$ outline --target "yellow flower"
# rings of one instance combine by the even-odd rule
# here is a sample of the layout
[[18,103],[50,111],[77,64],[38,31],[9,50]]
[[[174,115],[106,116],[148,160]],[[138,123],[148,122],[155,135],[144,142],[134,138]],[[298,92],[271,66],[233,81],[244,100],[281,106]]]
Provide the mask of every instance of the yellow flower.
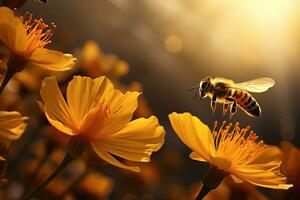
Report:
[[97,43],[93,41],[88,41],[80,51],[79,59],[81,64],[83,68],[89,76],[94,77],[92,78],[97,77],[103,75],[107,76],[111,78],[118,78],[123,76],[127,74],[129,70],[128,64],[124,61],[120,59],[116,56],[111,54],[104,54],[101,50]]
[[49,122],[60,131],[71,136],[81,136],[82,142],[86,140],[91,146],[97,154],[100,157],[105,161],[115,166],[135,171],[140,171],[139,167],[135,166],[127,166],[119,161],[113,155],[132,161],[149,162],[152,152],[159,150],[163,143],[165,133],[163,127],[159,123],[156,117],[152,116],[147,119],[141,118],[131,121],[132,116],[138,104],[139,92],[127,92],[124,94],[118,90],[114,89],[113,85],[110,80],[103,76],[95,79],[87,78],[89,77],[74,76],[72,81],[68,85],[66,95],[67,103],[64,99],[60,91],[55,77],[51,77],[44,79],[41,89],[41,96],[44,103],[41,106]]
[[[71,69],[76,59],[70,54],[63,54],[62,52],[50,50],[43,47],[50,42],[51,37],[55,26],[50,27],[44,23],[42,19],[33,19],[32,14],[28,14],[28,17],[22,17],[20,18],[15,16],[13,11],[6,7],[0,7],[0,39],[11,52],[11,59],[15,60],[11,62],[16,62],[22,65],[28,65],[41,67],[49,70],[62,71]],[[13,66],[16,67],[22,67],[20,66]],[[18,70],[21,71],[22,69]]]
[[232,175],[232,177],[236,182],[246,181],[255,185],[275,189],[288,189],[294,185],[286,184],[286,177],[280,173],[280,162],[278,159],[278,149],[270,148],[261,141],[256,141],[258,138],[252,130],[249,134],[249,127],[241,129],[237,122],[231,131],[232,124],[225,126],[225,121],[221,126],[217,132],[217,122],[215,122],[213,131],[212,131],[196,117],[188,113],[179,114],[177,113],[173,113],[169,115],[169,117],[173,128],[182,141],[193,151],[190,155],[190,158],[195,160],[207,162],[218,169]]
[[9,112],[5,111],[0,111],[0,141],[3,145],[7,146],[11,142],[9,141],[18,139],[23,133],[26,127],[27,123],[28,117],[24,117],[18,112],[13,111]]

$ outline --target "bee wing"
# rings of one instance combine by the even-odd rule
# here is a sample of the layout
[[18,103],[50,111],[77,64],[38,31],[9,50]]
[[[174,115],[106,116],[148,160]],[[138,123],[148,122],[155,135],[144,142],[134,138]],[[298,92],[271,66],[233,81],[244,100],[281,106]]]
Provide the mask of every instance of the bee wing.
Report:
[[267,77],[263,77],[261,78],[255,79],[248,81],[239,83],[235,83],[231,86],[234,88],[245,90],[250,92],[261,93],[267,91],[267,90],[275,85],[275,81],[271,78]]

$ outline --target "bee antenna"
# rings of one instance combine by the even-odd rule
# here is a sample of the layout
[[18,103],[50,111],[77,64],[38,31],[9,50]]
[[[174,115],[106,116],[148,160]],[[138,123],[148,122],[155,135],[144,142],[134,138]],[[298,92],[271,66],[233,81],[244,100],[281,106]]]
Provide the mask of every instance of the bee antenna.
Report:
[[198,95],[198,91],[196,91],[193,97],[194,100]]
[[199,86],[195,86],[191,88],[186,91],[191,91],[197,89],[199,89]]

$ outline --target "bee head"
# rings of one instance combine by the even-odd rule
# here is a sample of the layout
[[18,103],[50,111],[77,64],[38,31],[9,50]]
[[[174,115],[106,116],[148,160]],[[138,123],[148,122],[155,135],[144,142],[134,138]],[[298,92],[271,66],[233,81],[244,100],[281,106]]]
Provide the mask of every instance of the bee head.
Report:
[[199,84],[199,94],[201,98],[205,98],[208,91],[209,87],[211,83],[210,84],[211,80],[211,77],[207,77],[203,79],[202,79]]

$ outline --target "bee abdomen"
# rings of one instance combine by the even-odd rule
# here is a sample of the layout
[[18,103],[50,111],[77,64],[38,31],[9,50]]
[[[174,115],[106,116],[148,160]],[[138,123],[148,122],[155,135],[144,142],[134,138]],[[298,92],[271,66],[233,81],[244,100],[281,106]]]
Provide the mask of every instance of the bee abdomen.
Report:
[[260,116],[261,112],[261,111],[260,107],[258,103],[250,93],[240,90],[235,90],[233,94],[233,97],[236,102],[239,106],[241,108],[248,114],[256,117]]

